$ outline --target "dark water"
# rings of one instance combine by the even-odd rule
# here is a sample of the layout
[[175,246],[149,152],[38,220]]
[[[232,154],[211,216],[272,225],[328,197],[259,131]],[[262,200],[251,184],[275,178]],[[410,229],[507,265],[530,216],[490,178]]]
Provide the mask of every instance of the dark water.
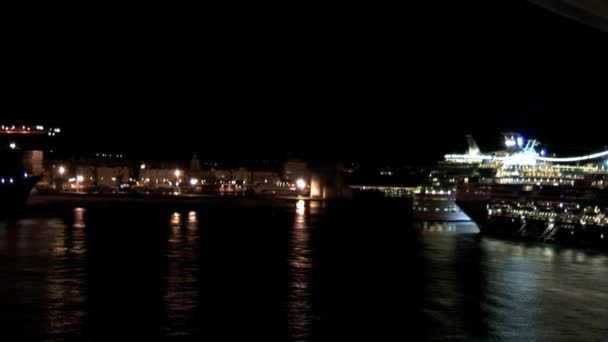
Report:
[[220,341],[331,341],[464,340],[539,341],[606,340],[608,333],[608,256],[603,254],[562,247],[496,240],[479,236],[474,224],[411,223],[406,211],[394,206],[299,204],[292,202],[273,202],[266,205],[214,204],[182,205],[97,205],[75,212],[72,207],[39,208],[15,224],[0,223],[0,323],[2,340],[85,340],[108,341],[123,337],[145,340],[156,338]]

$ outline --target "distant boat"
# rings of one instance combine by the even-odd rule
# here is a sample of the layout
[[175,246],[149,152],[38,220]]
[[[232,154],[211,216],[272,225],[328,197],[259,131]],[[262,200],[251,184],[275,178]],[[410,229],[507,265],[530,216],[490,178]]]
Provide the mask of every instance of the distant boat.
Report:
[[46,144],[48,137],[53,137],[62,131],[58,128],[45,127],[40,125],[30,126],[0,125],[0,136],[4,139],[0,139],[0,219],[18,217],[25,205],[34,187],[43,177],[44,172],[43,159],[44,153],[40,148]]
[[[0,173],[0,219],[17,216],[21,212],[25,205],[33,188],[42,177],[40,176],[27,176],[23,173],[20,177],[15,175],[4,175]],[[2,156],[0,155],[0,163],[4,163]]]
[[24,167],[24,152],[19,150],[4,150],[0,152],[0,218],[4,218],[18,216],[24,207],[34,186],[42,179],[42,176],[28,174]]

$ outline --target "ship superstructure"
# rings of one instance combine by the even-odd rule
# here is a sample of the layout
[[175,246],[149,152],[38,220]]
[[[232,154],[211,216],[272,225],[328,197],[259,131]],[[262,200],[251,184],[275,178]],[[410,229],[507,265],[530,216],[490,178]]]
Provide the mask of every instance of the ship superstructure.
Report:
[[508,151],[483,156],[449,155],[450,159],[465,160],[472,157],[481,160],[480,165],[471,177],[465,179],[457,185],[456,202],[461,209],[478,224],[482,232],[513,237],[523,237],[544,240],[571,241],[602,244],[608,237],[608,222],[605,217],[608,212],[608,168],[605,161],[608,151],[575,157],[546,157],[544,151],[537,152],[535,148],[538,143],[532,139],[526,143],[520,135],[505,135]]

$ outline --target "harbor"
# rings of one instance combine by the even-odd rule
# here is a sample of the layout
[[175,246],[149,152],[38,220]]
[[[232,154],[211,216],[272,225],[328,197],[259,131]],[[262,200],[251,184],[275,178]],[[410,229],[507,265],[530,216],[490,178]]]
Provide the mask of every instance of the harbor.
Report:
[[551,341],[606,341],[608,312],[608,86],[608,0],[474,0],[470,1],[391,3],[212,3],[203,10],[149,6],[98,15],[96,10],[63,18],[31,15],[10,27],[2,46],[5,57],[0,125],[0,341],[228,341],[296,342],[387,341]]

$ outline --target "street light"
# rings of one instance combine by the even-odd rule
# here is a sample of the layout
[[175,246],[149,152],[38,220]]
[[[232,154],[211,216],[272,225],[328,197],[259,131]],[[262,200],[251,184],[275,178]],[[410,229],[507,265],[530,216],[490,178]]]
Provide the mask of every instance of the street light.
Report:
[[296,183],[296,187],[300,190],[302,190],[306,187],[306,183],[305,180],[300,178],[301,179],[297,179]]
[[77,175],[76,179],[77,185],[77,190],[82,190],[81,187],[82,189],[82,185],[83,179],[84,179],[82,175]]
[[180,183],[179,176],[180,178],[181,173],[177,168],[174,173],[175,177],[176,177],[175,186],[176,190],[175,194],[178,194],[178,191]]
[[140,167],[141,170],[143,170],[147,167],[146,166],[143,162]]
[[64,175],[66,171],[65,167],[63,166],[59,166],[57,169],[58,174],[59,172],[59,177],[55,179],[56,183],[55,185],[55,189],[60,188],[58,189],[63,190]]
[[16,144],[15,142],[11,142],[9,145],[10,148],[14,150],[16,148]]

